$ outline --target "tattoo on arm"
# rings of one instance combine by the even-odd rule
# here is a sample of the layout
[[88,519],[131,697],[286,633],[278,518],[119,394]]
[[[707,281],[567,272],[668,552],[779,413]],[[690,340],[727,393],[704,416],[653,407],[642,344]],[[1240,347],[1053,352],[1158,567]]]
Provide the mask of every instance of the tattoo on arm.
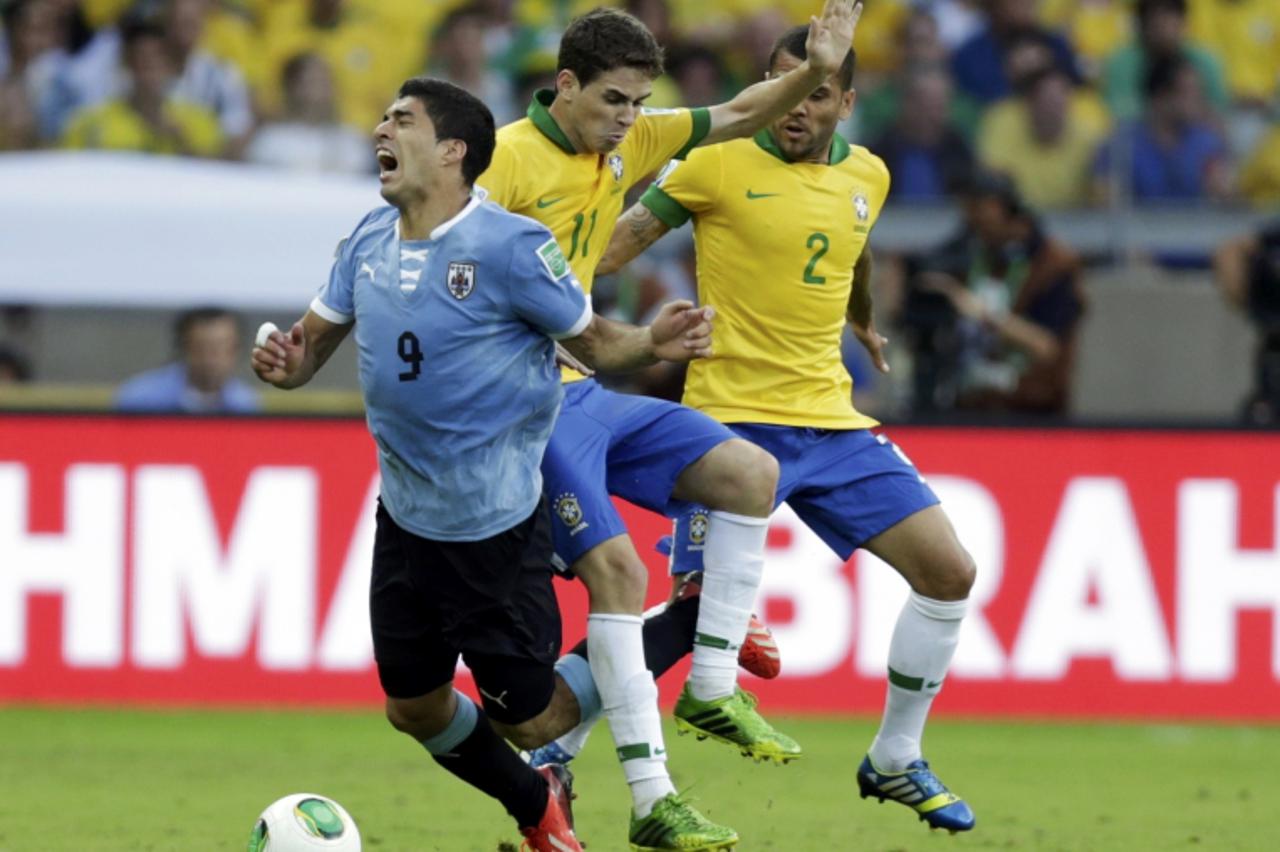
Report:
[[597,274],[606,274],[616,271],[627,264],[660,238],[670,229],[647,208],[642,204],[636,203],[625,212],[615,229],[605,253],[597,268]]
[[872,323],[872,298],[871,289],[872,257],[870,248],[865,246],[854,266],[852,285],[847,314],[847,318],[850,322],[865,328]]

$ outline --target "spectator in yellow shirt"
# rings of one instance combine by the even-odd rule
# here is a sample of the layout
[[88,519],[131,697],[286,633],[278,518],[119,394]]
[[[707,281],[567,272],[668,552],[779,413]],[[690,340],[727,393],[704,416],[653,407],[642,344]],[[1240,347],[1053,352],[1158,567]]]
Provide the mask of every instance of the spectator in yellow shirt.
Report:
[[177,154],[197,156],[216,156],[224,145],[216,116],[208,110],[172,97],[169,93],[176,76],[171,56],[166,50],[163,31],[151,23],[131,22],[123,28],[123,61],[129,80],[126,95],[86,108],[72,115],[62,141],[64,147],[139,151],[160,154]]
[[1090,118],[1082,102],[1074,98],[1072,80],[1061,68],[1051,65],[1019,83],[1019,94],[989,109],[983,119],[978,140],[979,157],[986,167],[1010,175],[1024,199],[1037,209],[1081,206],[1089,199],[1092,169],[1097,146],[1106,135],[1106,125]]

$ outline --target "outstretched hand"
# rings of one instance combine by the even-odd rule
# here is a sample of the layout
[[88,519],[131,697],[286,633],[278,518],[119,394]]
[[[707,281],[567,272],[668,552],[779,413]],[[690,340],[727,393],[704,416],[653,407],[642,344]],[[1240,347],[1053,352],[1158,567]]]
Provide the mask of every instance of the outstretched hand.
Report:
[[711,322],[715,313],[712,307],[695,307],[691,301],[677,300],[664,305],[649,327],[654,356],[663,361],[684,362],[711,356]]
[[279,386],[286,382],[300,367],[306,354],[306,342],[303,324],[297,321],[287,334],[279,330],[272,331],[261,345],[255,345],[251,354],[251,366],[258,378],[265,382]]
[[807,59],[811,66],[823,72],[824,77],[837,73],[852,46],[857,23],[862,13],[863,3],[850,0],[826,0],[820,16],[811,16],[809,32],[806,42]]

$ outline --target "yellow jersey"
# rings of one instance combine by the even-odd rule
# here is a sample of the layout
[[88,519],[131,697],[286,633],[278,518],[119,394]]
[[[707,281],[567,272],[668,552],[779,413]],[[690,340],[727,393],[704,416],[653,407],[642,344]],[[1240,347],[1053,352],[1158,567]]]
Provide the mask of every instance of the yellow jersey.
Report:
[[690,363],[683,402],[724,423],[746,422],[833,429],[857,429],[878,425],[853,407],[852,380],[841,359],[840,346],[852,286],[853,266],[864,248],[889,190],[889,172],[881,159],[836,135],[826,164],[788,161],[766,129],[750,139],[740,139],[696,150],[683,162],[669,167],[641,200],[666,225],[677,228],[693,217],[699,301],[716,309],[712,357]]
[[608,154],[578,153],[548,110],[555,96],[549,89],[537,91],[525,118],[500,128],[491,165],[476,181],[493,200],[510,211],[536,220],[550,228],[586,292],[590,294],[595,272],[623,207],[625,191],[673,158],[682,158],[708,134],[711,120],[707,109],[646,110],[639,116],[620,145]]

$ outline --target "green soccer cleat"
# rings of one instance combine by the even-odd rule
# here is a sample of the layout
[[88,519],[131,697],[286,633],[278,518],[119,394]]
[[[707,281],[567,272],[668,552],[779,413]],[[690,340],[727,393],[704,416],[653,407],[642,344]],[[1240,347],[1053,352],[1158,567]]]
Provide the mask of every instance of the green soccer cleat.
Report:
[[629,837],[631,852],[720,852],[733,849],[740,839],[733,829],[710,822],[692,806],[689,800],[677,793],[671,793],[656,802],[650,814],[642,819],[638,819],[632,812]]
[[750,757],[756,761],[769,760],[782,764],[801,758],[802,750],[796,741],[774,729],[756,710],[757,700],[754,695],[738,687],[732,696],[704,702],[694,697],[686,683],[674,709],[677,732],[682,735],[692,732],[701,740],[709,738],[737,747],[742,755]]

